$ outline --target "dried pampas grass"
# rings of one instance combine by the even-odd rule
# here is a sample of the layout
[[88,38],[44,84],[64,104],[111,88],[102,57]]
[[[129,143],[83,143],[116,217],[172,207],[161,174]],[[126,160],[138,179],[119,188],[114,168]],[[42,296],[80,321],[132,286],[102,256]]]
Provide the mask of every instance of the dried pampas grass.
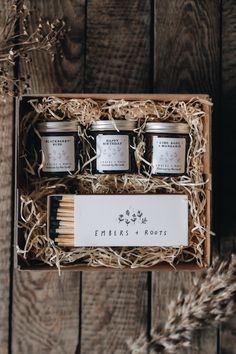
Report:
[[162,353],[179,353],[178,349],[191,346],[191,342],[194,332],[208,326],[216,326],[225,321],[235,312],[235,304],[234,300],[236,293],[236,255],[232,255],[228,260],[224,260],[216,259],[213,263],[212,267],[202,272],[200,276],[195,276],[192,287],[188,292],[180,292],[177,297],[169,306],[169,314],[163,329],[161,331],[153,327],[151,335],[151,339],[147,340],[143,334],[133,343],[129,342],[129,344],[132,354],[146,354],[148,351],[153,354]]

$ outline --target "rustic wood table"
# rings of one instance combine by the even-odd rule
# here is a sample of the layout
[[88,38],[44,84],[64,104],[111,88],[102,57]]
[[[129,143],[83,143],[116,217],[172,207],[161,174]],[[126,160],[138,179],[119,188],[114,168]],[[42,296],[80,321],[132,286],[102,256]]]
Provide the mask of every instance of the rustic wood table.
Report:
[[[217,233],[214,244],[214,252],[229,253],[235,251],[236,224],[234,202],[236,194],[233,182],[236,178],[235,159],[236,150],[234,141],[236,101],[234,96],[236,89],[236,0],[39,0],[31,0],[26,3],[33,12],[33,22],[40,17],[52,19],[64,17],[71,29],[64,40],[63,57],[53,62],[47,53],[34,53],[32,63],[25,65],[20,62],[15,69],[15,76],[30,73],[31,93],[90,92],[114,92],[209,93],[214,100],[213,132],[214,210],[214,229]],[[152,326],[161,326],[165,322],[168,305],[182,287],[188,289],[191,285],[193,273],[166,271],[147,273],[110,272],[112,271],[75,273],[65,272],[59,278],[57,273],[31,272],[19,272],[13,268],[12,221],[12,188],[13,122],[14,106],[11,97],[0,102],[0,323],[0,354],[75,354],[128,354],[126,343],[127,338],[138,336],[141,331],[148,332]],[[236,321],[234,317],[219,329],[211,328],[198,333],[193,340],[193,348],[179,353],[204,354],[236,354]],[[1,0],[0,13],[0,27],[6,17],[10,1]],[[29,30],[34,28],[34,22]]]

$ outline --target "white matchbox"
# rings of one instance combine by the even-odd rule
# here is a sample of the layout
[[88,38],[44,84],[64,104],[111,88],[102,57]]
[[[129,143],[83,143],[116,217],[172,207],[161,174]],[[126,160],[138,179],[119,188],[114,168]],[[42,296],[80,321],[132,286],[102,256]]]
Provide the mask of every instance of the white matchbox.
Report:
[[[70,240],[75,247],[131,247],[150,246],[173,247],[188,246],[188,199],[186,195],[163,195],[150,194],[142,195],[71,195],[74,207],[73,209],[74,219],[73,227],[74,231],[73,240]],[[53,238],[51,233],[50,212],[54,196],[48,196],[48,232],[50,237]]]

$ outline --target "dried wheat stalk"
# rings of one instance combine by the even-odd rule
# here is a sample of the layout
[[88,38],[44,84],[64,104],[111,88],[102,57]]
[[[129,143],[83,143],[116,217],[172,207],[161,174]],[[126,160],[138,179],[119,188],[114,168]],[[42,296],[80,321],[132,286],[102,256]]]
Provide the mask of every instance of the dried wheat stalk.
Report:
[[160,332],[156,327],[152,331],[151,340],[147,340],[143,334],[134,342],[129,344],[132,354],[144,354],[149,350],[150,353],[177,353],[179,348],[190,347],[192,338],[194,332],[207,326],[216,326],[223,322],[234,313],[235,309],[234,299],[236,294],[236,255],[232,255],[228,260],[224,260],[216,259],[211,267],[202,272],[200,276],[195,276],[192,287],[189,292],[180,292],[175,300],[169,306],[169,314],[163,330]]

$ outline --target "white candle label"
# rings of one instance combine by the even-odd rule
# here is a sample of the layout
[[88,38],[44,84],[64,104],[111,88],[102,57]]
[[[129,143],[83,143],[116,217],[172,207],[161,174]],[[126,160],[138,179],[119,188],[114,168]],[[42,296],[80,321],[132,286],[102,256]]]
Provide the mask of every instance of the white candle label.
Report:
[[96,152],[97,156],[96,165],[98,171],[100,172],[104,171],[129,170],[129,135],[112,135],[98,134],[96,138]]
[[42,150],[45,161],[44,165],[42,169],[45,172],[56,172],[75,171],[75,141],[73,136],[44,136],[41,138]]
[[188,245],[188,199],[186,195],[76,195],[74,199],[75,238],[74,243],[75,246],[89,246],[93,247],[104,246],[170,246],[176,247]]
[[185,173],[186,146],[186,138],[169,138],[153,136],[153,146],[152,169],[152,173],[180,174]]

